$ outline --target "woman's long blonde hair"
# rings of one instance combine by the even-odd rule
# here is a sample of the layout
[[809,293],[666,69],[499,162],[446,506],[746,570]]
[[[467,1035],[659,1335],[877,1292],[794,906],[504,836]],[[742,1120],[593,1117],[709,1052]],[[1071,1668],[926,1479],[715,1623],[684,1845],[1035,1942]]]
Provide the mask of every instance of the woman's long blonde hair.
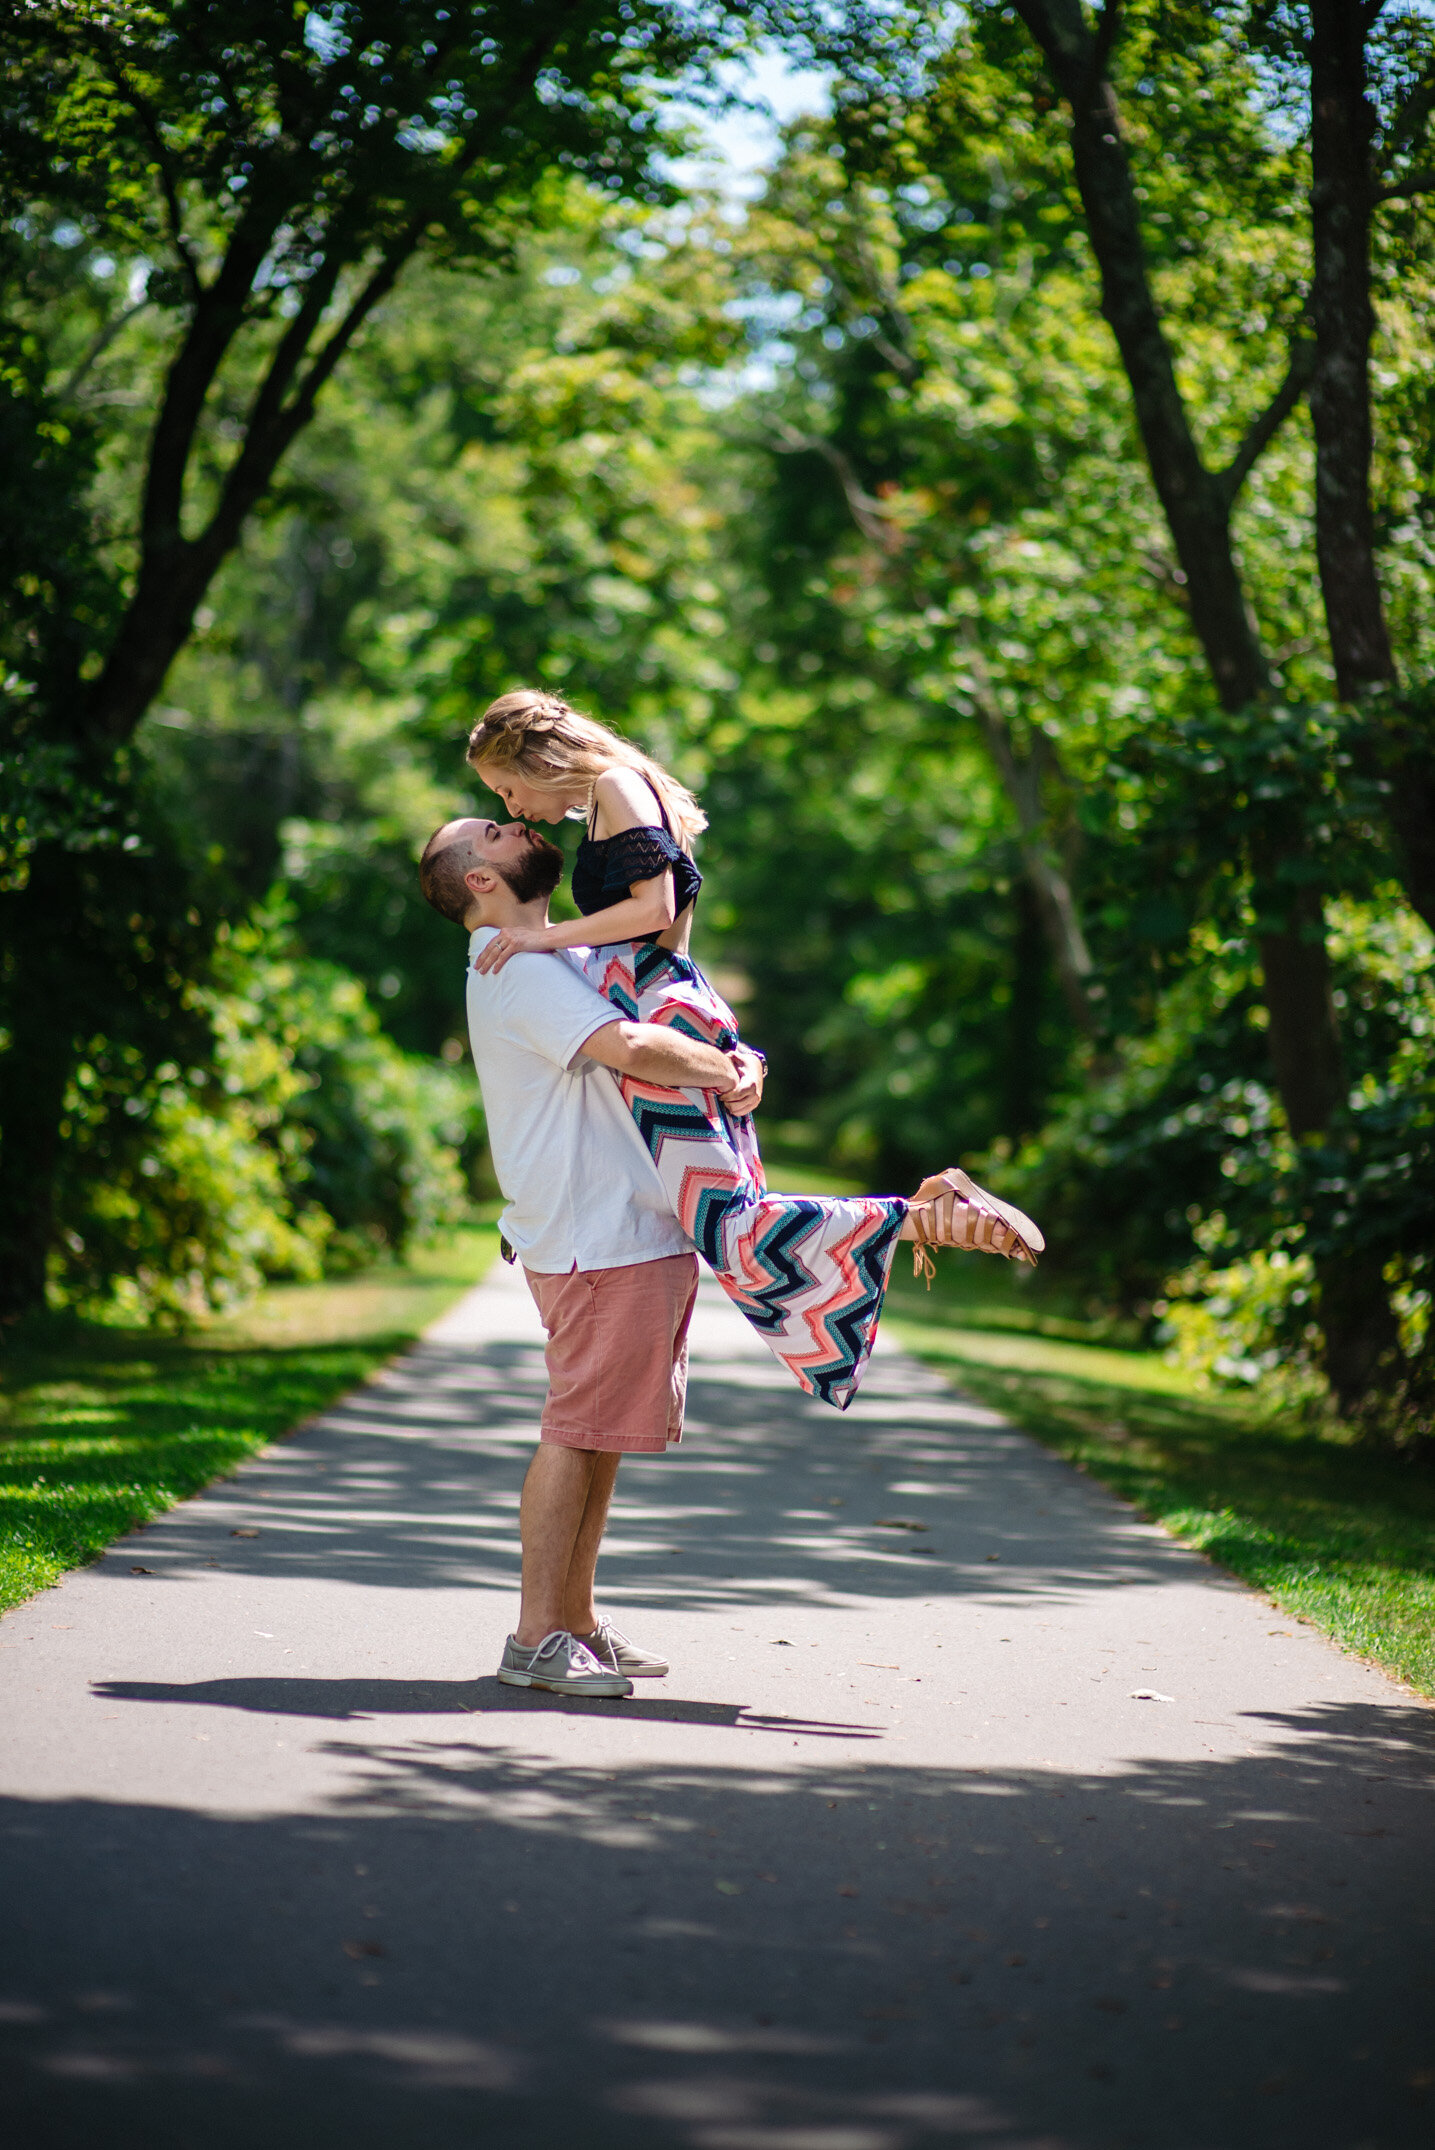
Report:
[[477,771],[483,763],[514,770],[537,792],[557,792],[584,780],[589,786],[614,764],[637,770],[651,785],[667,814],[673,836],[690,853],[696,837],[707,827],[707,820],[693,794],[646,754],[601,723],[571,708],[559,695],[519,688],[503,695],[490,704],[472,731],[467,752],[468,763]]

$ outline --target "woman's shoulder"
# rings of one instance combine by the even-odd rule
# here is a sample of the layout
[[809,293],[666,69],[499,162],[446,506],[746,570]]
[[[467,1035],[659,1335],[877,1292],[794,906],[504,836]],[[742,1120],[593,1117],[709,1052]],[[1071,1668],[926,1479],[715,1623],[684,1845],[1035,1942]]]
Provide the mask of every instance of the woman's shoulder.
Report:
[[639,771],[619,764],[604,771],[594,782],[597,834],[606,837],[637,827],[663,826],[663,819],[659,802],[651,784]]

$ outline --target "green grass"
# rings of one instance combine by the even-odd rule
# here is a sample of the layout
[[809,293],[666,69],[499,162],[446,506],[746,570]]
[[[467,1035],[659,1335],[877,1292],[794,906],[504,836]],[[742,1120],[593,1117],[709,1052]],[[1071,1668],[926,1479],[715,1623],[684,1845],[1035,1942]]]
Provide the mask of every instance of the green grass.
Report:
[[978,1257],[960,1266],[950,1257],[930,1298],[897,1272],[884,1324],[898,1341],[1221,1565],[1267,1594],[1285,1614],[1309,1621],[1347,1649],[1435,1696],[1435,1471],[1355,1446],[1329,1427],[1311,1426],[1295,1414],[1262,1413],[1250,1400],[1206,1393],[1153,1353],[1078,1343],[1079,1319],[1061,1300],[1059,1286]]
[[320,1285],[270,1289],[241,1314],[184,1337],[51,1315],[34,1318],[9,1332],[0,1351],[0,1611],[14,1605],[102,1551],[113,1539],[203,1487],[370,1375],[484,1273],[497,1253],[497,1228],[482,1226],[417,1253],[407,1263]]

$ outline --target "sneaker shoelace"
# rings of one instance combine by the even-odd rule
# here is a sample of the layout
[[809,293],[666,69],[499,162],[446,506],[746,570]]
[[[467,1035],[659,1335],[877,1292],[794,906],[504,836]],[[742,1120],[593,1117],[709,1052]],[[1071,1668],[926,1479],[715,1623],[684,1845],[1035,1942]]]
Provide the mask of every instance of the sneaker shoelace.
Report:
[[566,1631],[553,1631],[535,1650],[533,1662],[544,1661],[555,1658],[566,1649],[570,1664],[577,1669],[601,1671],[605,1669],[581,1640]]

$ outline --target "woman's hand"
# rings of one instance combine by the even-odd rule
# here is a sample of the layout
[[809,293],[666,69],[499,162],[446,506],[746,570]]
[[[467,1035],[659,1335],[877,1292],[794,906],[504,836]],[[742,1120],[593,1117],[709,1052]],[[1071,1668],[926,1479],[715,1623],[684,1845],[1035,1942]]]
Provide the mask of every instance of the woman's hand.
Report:
[[759,1055],[744,1045],[738,1044],[729,1055],[736,1079],[736,1086],[723,1094],[723,1103],[732,1114],[744,1116],[754,1112],[761,1102],[766,1064]]
[[513,926],[500,929],[482,951],[474,966],[476,971],[485,975],[498,973],[514,954],[525,952],[552,952],[551,944],[544,929]]

